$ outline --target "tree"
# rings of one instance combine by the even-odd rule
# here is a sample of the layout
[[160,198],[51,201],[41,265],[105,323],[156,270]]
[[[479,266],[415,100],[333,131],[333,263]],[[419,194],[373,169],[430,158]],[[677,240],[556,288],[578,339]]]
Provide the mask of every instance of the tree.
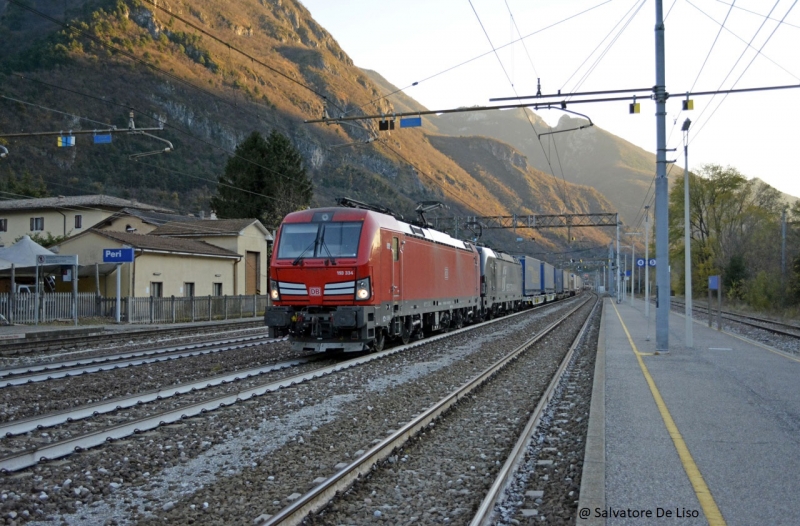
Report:
[[26,169],[19,180],[12,172],[4,181],[0,179],[0,191],[8,192],[0,198],[11,199],[17,199],[27,197],[36,198],[47,197],[48,193],[46,185],[41,176],[35,177]]
[[276,228],[288,213],[308,207],[313,194],[313,188],[308,178],[299,153],[285,135],[273,130],[265,140],[259,132],[254,132],[238,145],[233,156],[228,159],[224,173],[220,177],[216,195],[211,200],[211,207],[220,218],[258,218],[267,228]]
[[[703,293],[710,275],[723,274],[726,287],[736,297],[754,298],[757,287],[749,286],[749,280],[757,280],[761,285],[773,283],[780,259],[779,219],[783,206],[779,192],[762,182],[748,179],[734,168],[710,164],[702,166],[696,174],[690,174],[690,236],[692,245],[693,293]],[[679,179],[670,192],[670,256],[673,265],[682,271],[684,252],[684,199],[683,180]]]

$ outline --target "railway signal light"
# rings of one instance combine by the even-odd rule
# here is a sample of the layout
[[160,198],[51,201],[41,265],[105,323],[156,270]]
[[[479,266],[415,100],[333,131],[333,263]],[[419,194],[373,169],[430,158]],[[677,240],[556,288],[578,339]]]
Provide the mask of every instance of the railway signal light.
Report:
[[633,102],[629,105],[629,113],[632,114],[636,114],[640,113],[640,103],[636,102],[636,97],[634,94],[633,98]]
[[685,111],[693,110],[694,108],[693,100],[689,98],[689,94],[687,93],[685,100],[682,101],[682,109]]

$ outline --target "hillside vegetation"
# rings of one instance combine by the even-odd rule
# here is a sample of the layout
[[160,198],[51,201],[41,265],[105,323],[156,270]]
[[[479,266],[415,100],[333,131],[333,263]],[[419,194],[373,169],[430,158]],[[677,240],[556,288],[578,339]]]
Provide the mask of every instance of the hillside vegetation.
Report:
[[[304,120],[330,115],[401,111],[403,104],[418,104],[403,95],[381,100],[385,87],[375,76],[356,67],[334,38],[315,22],[305,8],[295,0],[212,0],[158,2],[175,17],[145,0],[94,0],[62,2],[26,0],[35,13],[6,0],[0,0],[0,30],[5,51],[0,58],[1,81],[4,98],[0,99],[0,133],[105,129],[110,125],[126,130],[132,110],[136,128],[165,128],[148,132],[174,144],[170,153],[130,159],[130,155],[162,149],[165,143],[143,135],[115,134],[111,144],[93,145],[91,135],[77,135],[75,148],[57,148],[55,137],[7,139],[10,156],[0,166],[0,185],[29,175],[42,178],[51,194],[108,193],[187,211],[207,210],[218,178],[237,145],[254,130],[265,136],[275,129],[286,135],[300,152],[314,186],[313,205],[328,205],[341,195],[385,205],[411,218],[416,201],[441,199],[451,206],[447,214],[489,215],[613,212],[615,207],[594,189],[565,182],[541,171],[541,163],[529,152],[530,132],[517,144],[511,138],[487,139],[480,113],[426,124],[425,128],[378,132],[376,122],[359,121],[344,125],[304,124]],[[537,232],[537,242],[547,249],[566,248],[566,232]],[[583,238],[592,245],[608,243],[611,232],[599,229]],[[496,232],[492,240],[513,250],[512,233]],[[265,66],[236,52],[237,48],[260,60]],[[218,42],[201,31],[209,32],[232,47]],[[573,181],[592,186],[591,178]]]

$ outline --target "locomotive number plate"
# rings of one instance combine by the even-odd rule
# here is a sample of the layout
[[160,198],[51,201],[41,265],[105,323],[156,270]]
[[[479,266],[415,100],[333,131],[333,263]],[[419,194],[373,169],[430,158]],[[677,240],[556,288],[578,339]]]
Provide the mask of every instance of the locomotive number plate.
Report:
[[319,287],[310,287],[309,290],[309,295],[312,296],[321,296],[321,288]]

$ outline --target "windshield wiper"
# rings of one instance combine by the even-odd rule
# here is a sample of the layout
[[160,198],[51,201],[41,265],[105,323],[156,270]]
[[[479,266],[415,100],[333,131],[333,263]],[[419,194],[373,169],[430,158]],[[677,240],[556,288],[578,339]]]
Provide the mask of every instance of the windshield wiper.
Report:
[[325,231],[325,227],[324,224],[321,230],[320,243],[320,244],[323,249],[327,252],[328,256],[328,260],[327,261],[331,263],[330,264],[335,266],[336,264],[332,255],[324,240]]
[[299,264],[306,252],[313,247],[314,247],[317,242],[317,239],[315,238],[298,256],[293,262],[292,265],[295,266]]

